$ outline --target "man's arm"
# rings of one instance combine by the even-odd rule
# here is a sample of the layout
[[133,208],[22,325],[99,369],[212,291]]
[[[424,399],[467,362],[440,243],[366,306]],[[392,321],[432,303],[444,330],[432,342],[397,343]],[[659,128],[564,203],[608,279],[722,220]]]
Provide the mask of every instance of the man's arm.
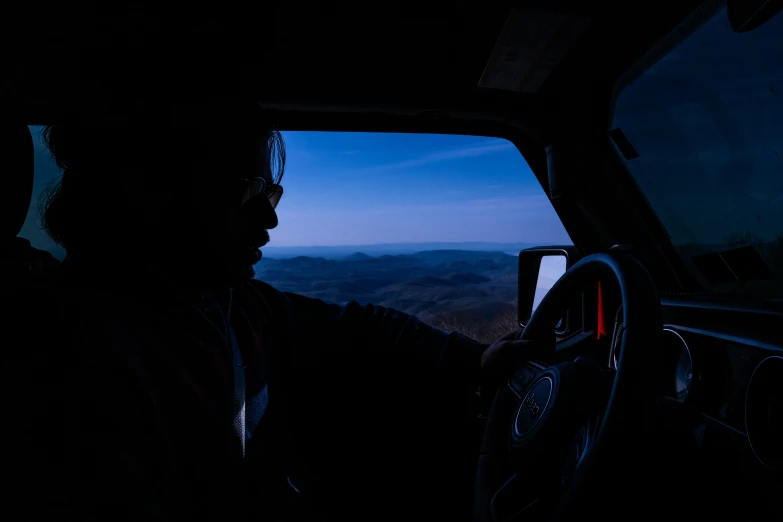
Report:
[[415,317],[393,309],[375,305],[364,305],[354,302],[341,306],[297,294],[277,291],[265,283],[255,281],[252,286],[264,296],[270,305],[283,308],[285,313],[282,319],[287,321],[294,334],[302,338],[302,355],[311,360],[316,360],[325,355],[335,355],[357,350],[357,343],[364,350],[371,350],[379,357],[392,357],[405,360],[412,367],[471,385],[479,384],[481,356],[487,347],[456,332],[448,333],[424,323]]
[[[291,445],[301,457],[303,482],[311,483],[312,504],[325,513],[346,513],[341,491],[351,490],[353,499],[347,509],[357,518],[383,505],[388,518],[405,518],[416,503],[440,507],[438,516],[468,509],[481,425],[476,421],[479,406],[476,394],[484,346],[461,335],[438,330],[407,314],[384,307],[354,303],[338,306],[295,294],[281,293],[260,282],[253,285],[266,297],[272,322],[287,323],[284,329],[269,321],[268,333],[286,330],[289,340],[281,342],[281,379],[288,393],[287,418]],[[456,493],[465,503],[454,502],[453,484],[468,487]],[[407,502],[391,500],[396,491],[406,491]],[[401,470],[417,470],[408,475]]]

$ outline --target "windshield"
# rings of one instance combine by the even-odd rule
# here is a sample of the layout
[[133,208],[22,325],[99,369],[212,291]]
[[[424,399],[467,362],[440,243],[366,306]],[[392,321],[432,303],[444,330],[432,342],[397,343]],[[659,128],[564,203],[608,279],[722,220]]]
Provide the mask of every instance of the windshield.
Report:
[[745,33],[735,33],[730,27],[724,5],[716,3],[711,16],[676,45],[656,56],[657,61],[625,86],[616,99],[611,134],[630,171],[669,234],[673,244],[690,268],[711,288],[770,297],[783,297],[783,98],[783,15],[779,14],[759,28]]

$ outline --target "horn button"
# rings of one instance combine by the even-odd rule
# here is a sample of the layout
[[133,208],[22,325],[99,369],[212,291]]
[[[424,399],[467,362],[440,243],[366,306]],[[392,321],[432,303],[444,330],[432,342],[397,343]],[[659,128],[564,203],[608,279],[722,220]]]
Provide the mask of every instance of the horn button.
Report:
[[551,366],[537,377],[529,387],[517,404],[510,432],[512,446],[520,448],[535,439],[541,439],[536,444],[556,445],[561,442],[570,441],[578,430],[597,415],[605,408],[612,381],[610,376],[606,376],[599,367],[591,363],[575,362],[565,362]]
[[516,413],[513,428],[515,438],[522,439],[533,431],[536,427],[546,416],[553,393],[554,382],[550,376],[545,376],[530,387],[527,393],[520,402]]

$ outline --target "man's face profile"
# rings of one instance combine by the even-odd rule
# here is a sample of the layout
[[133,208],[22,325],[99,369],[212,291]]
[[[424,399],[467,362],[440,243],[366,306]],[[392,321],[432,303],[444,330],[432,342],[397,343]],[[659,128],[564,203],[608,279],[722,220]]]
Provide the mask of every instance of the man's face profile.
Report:
[[185,236],[190,237],[196,254],[193,258],[194,270],[203,272],[192,277],[233,286],[254,277],[253,267],[261,258],[260,248],[269,242],[268,228],[277,226],[277,217],[266,193],[272,184],[266,138],[258,136],[218,135],[206,131],[199,139],[201,156],[191,159],[190,197],[183,198],[181,210],[177,219],[181,226],[189,229]]

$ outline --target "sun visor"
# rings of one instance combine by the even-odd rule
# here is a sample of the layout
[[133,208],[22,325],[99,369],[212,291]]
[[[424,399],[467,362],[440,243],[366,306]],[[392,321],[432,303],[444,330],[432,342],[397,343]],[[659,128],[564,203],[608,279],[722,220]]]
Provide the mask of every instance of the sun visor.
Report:
[[479,82],[479,87],[525,93],[536,93],[573,47],[592,21],[589,17],[567,13],[558,13],[535,9],[518,7],[512,8]]

